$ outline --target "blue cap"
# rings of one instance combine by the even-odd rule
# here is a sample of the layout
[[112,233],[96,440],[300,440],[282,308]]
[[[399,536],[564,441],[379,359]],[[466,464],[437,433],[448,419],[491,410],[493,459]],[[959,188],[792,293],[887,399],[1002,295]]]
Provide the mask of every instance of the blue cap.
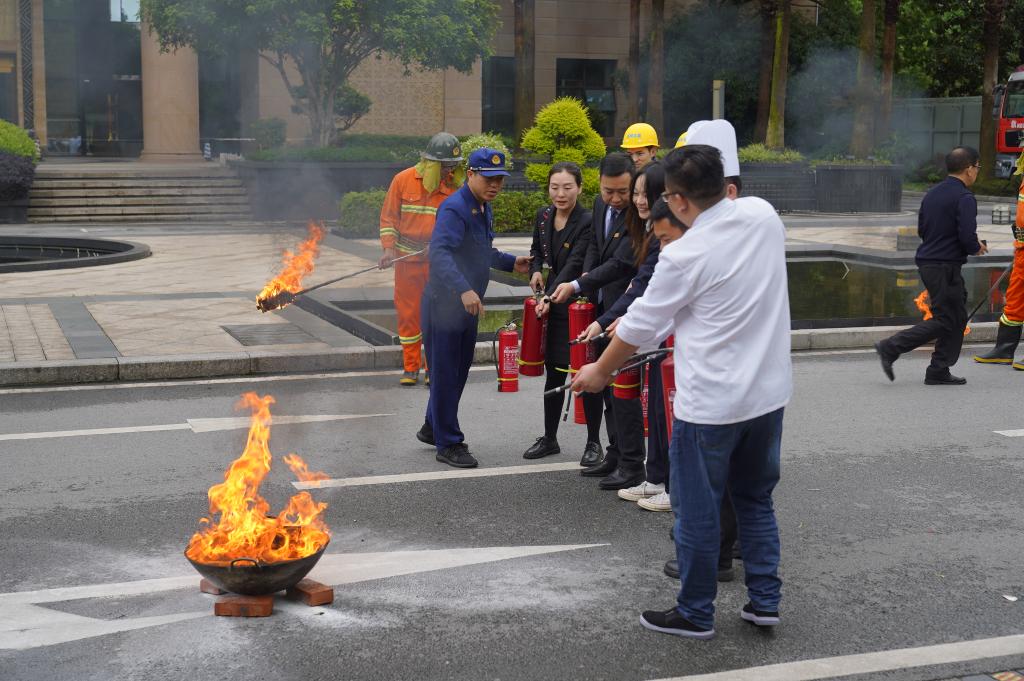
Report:
[[505,168],[505,154],[495,149],[485,147],[476,150],[470,155],[467,164],[468,169],[487,177],[498,176],[508,176],[509,172]]

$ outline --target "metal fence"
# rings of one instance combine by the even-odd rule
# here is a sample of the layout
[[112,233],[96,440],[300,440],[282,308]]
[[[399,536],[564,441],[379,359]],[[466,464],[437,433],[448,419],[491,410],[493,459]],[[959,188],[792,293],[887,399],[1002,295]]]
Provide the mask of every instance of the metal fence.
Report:
[[910,147],[907,159],[896,159],[908,165],[925,162],[939,155],[943,156],[956,146],[965,145],[978,148],[981,116],[981,96],[951,98],[918,98],[898,99],[893,101],[892,128]]

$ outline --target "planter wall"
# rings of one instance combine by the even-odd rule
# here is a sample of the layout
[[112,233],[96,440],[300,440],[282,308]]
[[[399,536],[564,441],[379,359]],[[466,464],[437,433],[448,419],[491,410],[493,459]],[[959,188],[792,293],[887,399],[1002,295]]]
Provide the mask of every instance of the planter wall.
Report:
[[815,177],[813,171],[805,164],[741,163],[742,196],[757,196],[771,203],[780,212],[800,211],[816,211],[815,196]]
[[868,165],[823,165],[815,167],[816,183],[816,202],[818,211],[828,213],[863,212],[897,212],[901,211],[902,193],[902,178],[903,170],[901,166],[887,165],[872,166]]
[[0,201],[0,224],[23,224],[28,222],[27,216],[28,204],[28,198],[10,201]]

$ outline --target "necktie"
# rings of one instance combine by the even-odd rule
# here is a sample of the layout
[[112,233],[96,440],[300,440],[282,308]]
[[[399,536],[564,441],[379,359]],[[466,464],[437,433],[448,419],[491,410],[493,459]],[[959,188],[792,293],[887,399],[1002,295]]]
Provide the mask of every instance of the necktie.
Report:
[[610,207],[606,214],[605,225],[605,238],[607,239],[611,233],[615,222],[618,216],[618,211]]

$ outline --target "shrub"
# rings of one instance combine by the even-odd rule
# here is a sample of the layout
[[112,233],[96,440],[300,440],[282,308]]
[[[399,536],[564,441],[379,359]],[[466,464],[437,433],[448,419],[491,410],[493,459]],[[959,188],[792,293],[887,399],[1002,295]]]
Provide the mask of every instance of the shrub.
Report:
[[37,162],[39,158],[38,148],[35,142],[24,129],[0,118],[0,152],[28,158],[33,162]]
[[[583,167],[592,162],[600,160],[607,152],[603,140],[591,125],[586,109],[580,100],[568,96],[553,100],[536,114],[535,126],[524,132],[521,146],[526,150],[549,157],[552,163],[533,163],[527,166],[525,173],[528,179],[541,186],[545,185],[551,164],[560,161],[571,161]],[[584,168],[583,191],[592,194],[598,192],[598,171],[593,168]]]
[[477,149],[486,147],[495,149],[505,154],[506,161],[505,166],[507,170],[511,171],[513,166],[513,161],[511,153],[504,137],[497,133],[486,132],[477,134],[471,135],[461,140],[462,156],[468,160],[470,154]]
[[0,151],[0,201],[5,202],[23,199],[27,196],[34,180],[35,168],[33,157]]
[[781,151],[770,149],[760,142],[743,147],[738,150],[739,161],[743,163],[800,163],[804,161],[804,156],[797,151],[789,149],[785,149]]
[[306,147],[282,148],[258,151],[249,155],[249,160],[260,161],[369,162],[400,162],[412,165],[419,160],[421,151],[425,148],[429,138],[416,136],[354,134],[341,136],[332,147]]
[[543,192],[501,192],[491,204],[494,218],[494,230],[498,233],[523,232],[532,232],[534,219],[538,210],[549,203],[547,194]]
[[382,188],[359,192],[347,192],[340,201],[340,218],[339,225],[341,234],[348,238],[377,238],[379,234],[381,210],[386,196],[386,190]]
[[273,117],[258,120],[251,123],[249,127],[250,134],[254,139],[257,146],[260,151],[280,148],[285,144],[286,138],[286,123],[282,118]]

